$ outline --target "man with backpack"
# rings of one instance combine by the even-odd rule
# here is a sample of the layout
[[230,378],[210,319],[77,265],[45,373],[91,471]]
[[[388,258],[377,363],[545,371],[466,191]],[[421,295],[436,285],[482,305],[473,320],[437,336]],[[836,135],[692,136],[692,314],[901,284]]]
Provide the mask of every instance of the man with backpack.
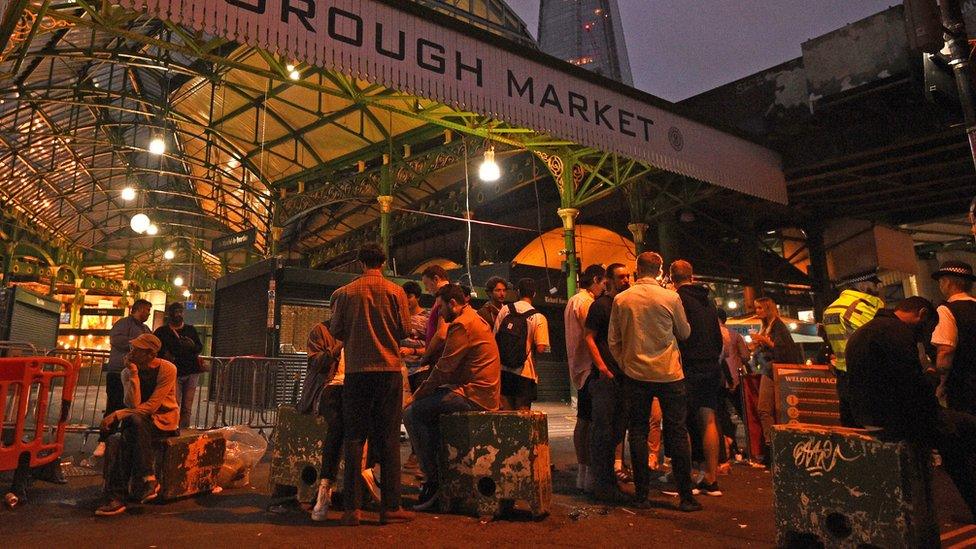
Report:
[[501,383],[501,407],[506,410],[529,410],[537,395],[538,377],[535,366],[534,354],[549,352],[549,339],[547,319],[532,307],[532,301],[536,293],[536,281],[529,278],[521,278],[517,284],[519,300],[500,309],[495,323],[494,332],[502,364]]

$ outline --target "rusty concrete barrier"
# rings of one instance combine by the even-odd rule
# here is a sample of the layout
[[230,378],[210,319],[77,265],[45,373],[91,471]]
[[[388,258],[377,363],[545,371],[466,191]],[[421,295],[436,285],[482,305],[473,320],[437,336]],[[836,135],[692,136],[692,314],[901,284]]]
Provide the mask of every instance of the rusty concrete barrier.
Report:
[[531,411],[511,412],[467,412],[444,415],[439,419],[442,442],[439,454],[439,472],[442,511],[446,511],[458,504],[465,513],[484,517],[497,515],[505,506],[520,502],[527,503],[534,517],[541,517],[549,514],[552,497],[551,461],[546,413]]
[[324,418],[316,415],[299,414],[293,406],[281,406],[277,413],[277,424],[272,434],[271,441],[272,451],[269,480],[272,494],[279,493],[282,486],[294,487],[297,491],[297,500],[302,503],[310,503],[315,499],[321,466],[324,443],[328,428]]
[[800,424],[775,426],[773,441],[773,472],[775,515],[778,545],[782,547],[807,546],[838,547],[939,547],[939,532],[933,508],[931,492],[931,454],[929,450],[913,447],[903,442],[883,442],[870,436],[863,430]]

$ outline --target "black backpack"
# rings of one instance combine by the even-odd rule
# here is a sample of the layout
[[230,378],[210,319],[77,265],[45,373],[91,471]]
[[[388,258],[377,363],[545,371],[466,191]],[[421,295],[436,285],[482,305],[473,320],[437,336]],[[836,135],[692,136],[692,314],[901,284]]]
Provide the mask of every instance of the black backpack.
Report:
[[495,336],[496,341],[499,351],[502,366],[507,369],[521,371],[528,356],[528,318],[537,313],[536,309],[530,309],[522,314],[517,311],[513,302],[508,307],[508,313],[504,318]]

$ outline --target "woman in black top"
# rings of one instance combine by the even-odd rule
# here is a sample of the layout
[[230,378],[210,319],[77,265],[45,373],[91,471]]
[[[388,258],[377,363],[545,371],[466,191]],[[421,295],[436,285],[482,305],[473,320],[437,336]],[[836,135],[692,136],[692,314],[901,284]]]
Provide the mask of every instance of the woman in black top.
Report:
[[154,334],[163,344],[158,356],[173,363],[177,366],[177,400],[180,406],[180,428],[184,429],[189,427],[199,375],[202,371],[198,359],[203,347],[195,327],[185,323],[183,318],[184,308],[183,303],[173,302],[166,308],[166,323],[155,330]]
[[[756,353],[760,353],[766,363],[802,364],[802,351],[794,341],[789,329],[779,316],[777,305],[771,298],[763,297],[755,301],[756,316],[762,321],[762,330],[757,334],[752,335],[751,346]],[[764,462],[768,463],[772,432],[776,416],[775,397],[771,366],[763,369],[758,399],[757,412],[762,425],[765,445]]]

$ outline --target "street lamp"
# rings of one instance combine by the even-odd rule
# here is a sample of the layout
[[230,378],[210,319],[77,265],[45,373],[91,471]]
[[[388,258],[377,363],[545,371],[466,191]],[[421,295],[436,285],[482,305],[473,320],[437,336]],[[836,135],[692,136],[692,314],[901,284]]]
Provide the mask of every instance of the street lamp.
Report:
[[121,196],[122,200],[127,201],[133,201],[136,197],[136,192],[134,188],[130,186],[126,186],[128,187],[123,188],[121,192]]
[[166,144],[163,138],[159,136],[155,136],[157,137],[153,137],[149,144],[148,148],[149,152],[155,155],[161,155],[165,153],[166,149]]
[[159,230],[158,226],[155,224],[151,223],[146,229],[146,234],[150,236],[154,236],[158,234]]
[[166,249],[163,255],[164,259],[169,260],[171,260],[175,258],[175,252],[171,249]]
[[173,282],[174,286],[180,287],[184,285],[184,280],[181,276],[177,275],[178,276],[174,277]]

